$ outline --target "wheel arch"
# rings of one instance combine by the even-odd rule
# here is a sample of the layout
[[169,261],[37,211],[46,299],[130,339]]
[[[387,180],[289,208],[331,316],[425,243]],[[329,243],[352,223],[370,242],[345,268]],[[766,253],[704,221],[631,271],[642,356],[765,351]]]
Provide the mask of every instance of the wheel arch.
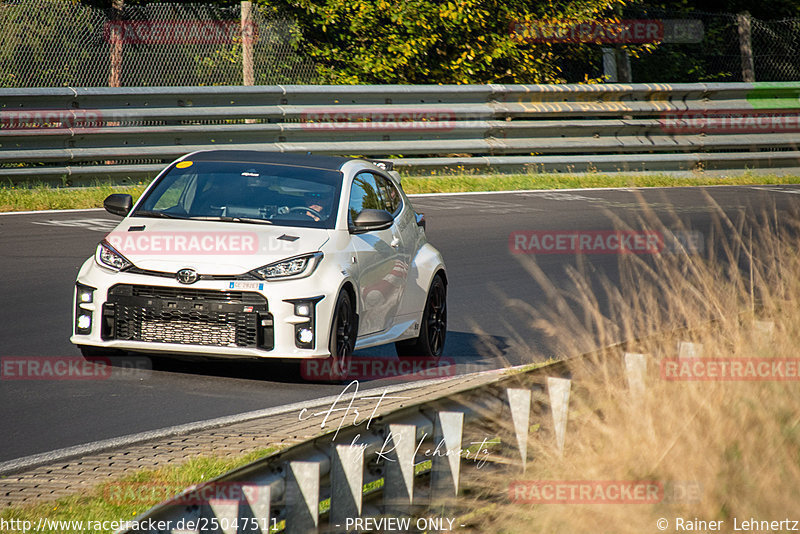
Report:
[[440,266],[435,271],[433,276],[431,279],[430,283],[434,282],[433,281],[433,278],[440,275],[442,279],[446,289],[448,285],[448,280],[447,276],[446,271],[443,265]]
[[409,275],[410,284],[406,286],[398,315],[417,314],[421,318],[428,292],[435,276],[441,274],[446,288],[448,284],[445,264],[439,251],[427,242],[419,250],[413,259]]
[[346,279],[341,285],[339,290],[337,293],[337,298],[342,291],[347,292],[351,300],[354,310],[356,325],[356,332],[358,332],[360,314],[361,310],[356,291],[354,284],[351,279]]

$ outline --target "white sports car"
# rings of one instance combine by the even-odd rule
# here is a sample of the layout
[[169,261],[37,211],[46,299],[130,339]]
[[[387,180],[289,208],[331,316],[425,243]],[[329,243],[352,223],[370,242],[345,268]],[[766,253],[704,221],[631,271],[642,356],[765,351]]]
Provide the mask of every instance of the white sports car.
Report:
[[97,247],[96,254],[81,266],[75,289],[72,342],[86,355],[106,354],[117,350],[226,357],[327,358],[335,374],[345,375],[350,355],[356,349],[394,342],[399,356],[436,358],[442,354],[446,331],[446,272],[441,254],[426,241],[424,217],[416,213],[400,185],[399,175],[365,160],[251,151],[219,150],[190,153],[171,164],[154,180],[134,206],[130,195],[113,194],[104,201],[105,210],[125,218]]

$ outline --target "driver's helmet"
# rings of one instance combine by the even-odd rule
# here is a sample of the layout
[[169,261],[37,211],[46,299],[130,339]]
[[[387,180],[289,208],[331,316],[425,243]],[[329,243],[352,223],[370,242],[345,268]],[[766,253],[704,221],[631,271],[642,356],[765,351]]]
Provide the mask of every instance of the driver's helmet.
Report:
[[330,195],[319,193],[313,193],[309,192],[304,194],[304,202],[305,206],[311,208],[320,213],[323,219],[328,218],[330,207]]

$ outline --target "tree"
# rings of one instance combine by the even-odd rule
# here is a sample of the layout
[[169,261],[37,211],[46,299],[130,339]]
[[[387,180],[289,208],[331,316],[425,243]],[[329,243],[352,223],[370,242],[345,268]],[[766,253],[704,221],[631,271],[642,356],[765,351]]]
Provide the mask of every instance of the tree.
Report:
[[321,78],[331,83],[543,83],[563,81],[558,65],[560,58],[588,45],[578,44],[568,46],[534,42],[530,38],[534,23],[562,23],[566,20],[579,21],[601,18],[613,8],[624,4],[626,0],[586,0],[543,3],[521,0],[260,0],[261,4],[297,21],[299,32],[295,44],[317,61]]

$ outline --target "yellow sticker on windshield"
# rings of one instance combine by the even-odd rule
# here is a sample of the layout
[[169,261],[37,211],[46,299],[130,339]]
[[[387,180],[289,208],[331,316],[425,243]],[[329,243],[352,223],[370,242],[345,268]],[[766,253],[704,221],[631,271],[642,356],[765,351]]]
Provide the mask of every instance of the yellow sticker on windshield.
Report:
[[187,168],[193,165],[193,162],[191,161],[182,161],[176,164],[176,168],[181,168],[179,169]]

